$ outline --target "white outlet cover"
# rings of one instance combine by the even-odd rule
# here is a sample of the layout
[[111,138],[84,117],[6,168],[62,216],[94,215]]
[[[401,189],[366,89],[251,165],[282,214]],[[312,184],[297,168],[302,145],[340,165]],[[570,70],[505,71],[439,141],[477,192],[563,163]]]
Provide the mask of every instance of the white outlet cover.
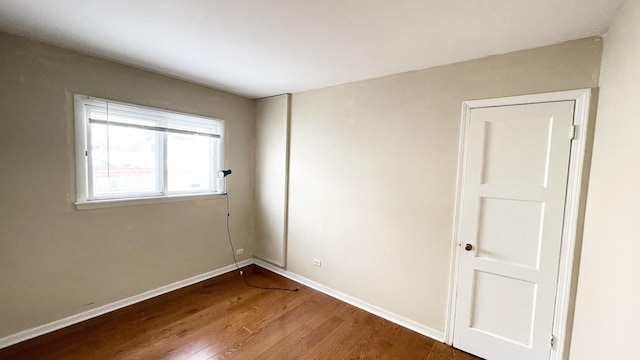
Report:
[[242,255],[244,253],[244,249],[242,248],[236,250],[236,255]]

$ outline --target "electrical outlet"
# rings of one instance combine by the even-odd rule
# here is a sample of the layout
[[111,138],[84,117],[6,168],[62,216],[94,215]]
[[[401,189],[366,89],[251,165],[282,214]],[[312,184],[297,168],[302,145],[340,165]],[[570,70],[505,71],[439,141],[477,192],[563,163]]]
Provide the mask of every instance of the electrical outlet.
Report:
[[236,255],[242,255],[244,253],[244,249],[242,248],[238,248],[240,249],[236,249]]
[[314,258],[312,261],[313,265],[319,267],[321,267],[322,263],[321,265],[321,260],[319,259]]

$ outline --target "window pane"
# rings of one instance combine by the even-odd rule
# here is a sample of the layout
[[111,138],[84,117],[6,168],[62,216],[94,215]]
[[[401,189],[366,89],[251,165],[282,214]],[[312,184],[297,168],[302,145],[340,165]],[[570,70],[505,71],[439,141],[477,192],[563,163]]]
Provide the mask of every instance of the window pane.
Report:
[[213,181],[212,176],[215,156],[214,152],[215,144],[218,140],[210,137],[191,135],[185,135],[168,133],[167,155],[168,173],[168,192],[190,192],[213,191]]
[[107,197],[117,194],[128,194],[155,193],[159,192],[157,174],[157,133],[152,131],[99,124],[91,124],[91,131],[93,184],[93,197]]

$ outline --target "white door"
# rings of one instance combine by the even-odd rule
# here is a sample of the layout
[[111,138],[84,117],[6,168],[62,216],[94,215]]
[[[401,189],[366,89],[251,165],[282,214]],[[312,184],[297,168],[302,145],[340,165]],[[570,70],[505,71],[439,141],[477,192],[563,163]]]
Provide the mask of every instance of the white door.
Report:
[[549,359],[557,284],[571,142],[570,135],[574,114],[574,101],[553,102],[471,109],[462,174],[460,245],[453,340],[455,347],[487,359],[500,360]]

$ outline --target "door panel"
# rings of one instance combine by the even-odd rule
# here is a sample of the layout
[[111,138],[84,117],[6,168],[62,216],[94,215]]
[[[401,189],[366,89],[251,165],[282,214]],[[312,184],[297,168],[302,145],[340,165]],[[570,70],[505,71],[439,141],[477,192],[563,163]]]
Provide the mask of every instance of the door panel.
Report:
[[507,119],[500,121],[488,121],[484,123],[485,131],[485,151],[483,171],[483,183],[496,184],[511,184],[544,186],[545,182],[549,147],[548,143],[549,133],[552,123],[551,119],[526,118],[521,120]]
[[535,268],[538,268],[539,254],[541,239],[541,224],[544,210],[542,202],[491,198],[480,198],[481,205],[479,213],[479,228],[477,240],[477,257]]
[[[552,330],[570,150],[569,130],[573,121],[574,101],[545,103],[472,109],[468,127],[461,205],[461,252],[459,257],[454,328],[454,346],[474,354],[490,359],[548,359],[550,354],[549,341]],[[471,246],[470,250],[463,249],[467,243]]]
[[[474,282],[475,286],[473,297],[496,306],[486,306],[478,302],[474,303],[471,315],[471,327],[490,336],[495,336],[525,346],[530,346],[532,331],[532,315],[534,311],[534,301],[536,289],[536,284],[530,282],[481,271],[476,271]],[[505,294],[513,294],[507,298]],[[502,321],[503,317],[510,321]]]

